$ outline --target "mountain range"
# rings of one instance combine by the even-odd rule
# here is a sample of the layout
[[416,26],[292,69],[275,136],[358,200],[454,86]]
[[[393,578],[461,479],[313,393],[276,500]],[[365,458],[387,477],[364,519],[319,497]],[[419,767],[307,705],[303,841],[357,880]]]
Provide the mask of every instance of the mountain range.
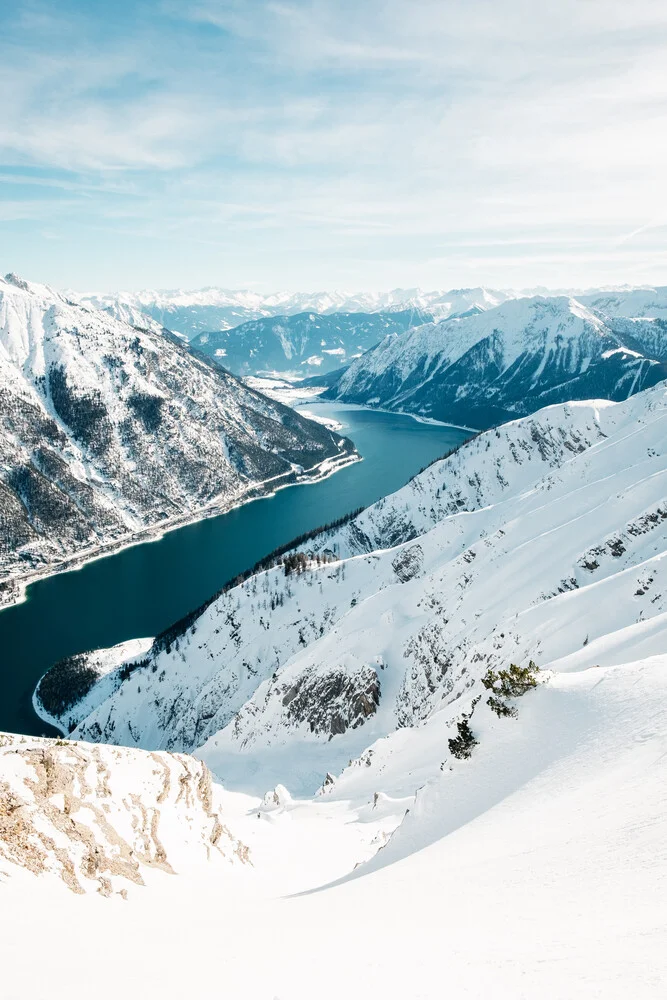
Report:
[[419,326],[400,336],[389,336],[338,374],[318,383],[327,386],[324,397],[412,413],[419,416],[484,428],[532,412],[547,404],[597,396],[618,401],[656,383],[667,376],[667,322],[662,318],[667,299],[645,291],[615,296],[591,296],[590,305],[568,296],[515,298],[488,310]]
[[67,297],[91,308],[101,309],[126,322],[149,326],[148,319],[141,319],[141,315],[189,340],[202,333],[226,330],[256,319],[310,313],[329,315],[333,313],[359,313],[421,311],[440,318],[472,309],[489,308],[516,294],[479,288],[427,292],[420,289],[398,289],[388,292],[359,292],[278,293],[264,294],[247,290],[236,291],[217,288],[205,288],[198,290],[184,290],[105,293],[84,293],[68,290]]
[[374,346],[387,335],[400,334],[433,318],[416,309],[367,313],[336,312],[328,314],[304,313],[249,321],[230,330],[199,334],[190,341],[191,347],[239,375],[255,375],[273,371],[290,372],[297,376],[330,372],[350,362]]
[[77,305],[50,289],[9,275],[0,281],[0,568],[4,600],[16,597],[16,579],[51,568],[62,560],[119,544],[147,529],[156,530],[203,514],[206,509],[222,509],[296,479],[316,476],[350,457],[354,447],[326,428],[257,393],[214,364],[192,354],[172,335],[133,327],[102,312]]
[[[384,759],[400,730],[438,719],[441,732],[478,692],[485,671],[532,659],[548,671],[580,670],[662,652],[667,599],[661,568],[667,555],[666,467],[667,391],[663,383],[621,404],[606,401],[560,404],[480,435],[350,521],[309,541],[298,556],[286,557],[220,595],[129,657],[125,646],[59,664],[42,682],[36,698],[41,711],[78,739],[198,753],[225,782],[246,787],[289,775],[290,789],[312,795],[329,771],[335,775],[372,745]],[[83,672],[85,681],[78,695],[60,702],[58,693]]]
[[[602,984],[605,998],[652,997],[666,969],[660,942],[665,923],[660,886],[667,800],[667,658],[664,653],[667,616],[667,385],[663,383],[619,403],[600,400],[555,405],[477,436],[362,513],[286,552],[157,637],[63,661],[44,677],[34,697],[40,712],[69,733],[69,741],[7,744],[12,803],[6,840],[21,845],[0,857],[9,878],[5,896],[15,925],[36,899],[29,870],[38,870],[60,918],[43,949],[48,960],[71,938],[113,932],[114,909],[83,907],[75,892],[126,896],[123,968],[170,940],[178,956],[221,947],[227,985],[235,995],[310,997],[316,980],[319,995],[332,1000],[341,992],[338,978],[320,976],[339,948],[353,997],[434,994],[446,942],[446,977],[457,996],[587,997]],[[151,989],[211,985],[218,971],[182,958],[150,969]],[[111,970],[102,995],[115,995],[120,977]],[[193,915],[172,934],[174,909]]]
[[[663,365],[664,325],[656,292],[631,291],[590,303],[570,296],[524,297],[390,336],[346,370],[389,356],[399,390],[416,370],[415,397],[455,364],[464,376],[460,413],[495,418],[589,386],[623,398],[562,399],[477,434],[391,495],[274,553],[162,633],[79,654],[55,664],[36,685],[34,706],[65,738],[51,741],[0,733],[0,939],[25,960],[6,963],[2,986],[7,996],[49,996],[64,955],[76,961],[77,975],[110,1000],[132,983],[148,996],[216,995],[293,998],[431,996],[653,999],[665,980],[664,844],[667,809],[667,381],[652,384]],[[265,475],[298,476],[306,465],[350,460],[351,444],[260,396],[161,328],[139,329],[10,275],[0,286],[0,370],[3,490],[34,518],[33,496],[62,494],[97,527],[100,516],[64,476],[88,485],[93,502],[147,524],[158,504],[201,504],[221,481],[223,504],[266,486]],[[61,537],[57,520],[23,550]],[[48,480],[34,494],[24,486],[40,474]],[[100,947],[114,956],[100,977]],[[410,402],[386,393],[392,407]]]
[[[667,551],[667,385],[663,383],[619,403],[602,400],[558,404],[481,434],[360,514],[287,550],[155,638],[136,640],[62,661],[41,680],[34,698],[39,711],[70,735],[62,741],[0,735],[0,930],[4,941],[17,944],[34,924],[36,906],[48,923],[30,990],[46,997],[52,967],[76,940],[81,972],[91,977],[99,966],[97,939],[113,942],[123,960],[108,965],[99,993],[117,997],[130,967],[153,996],[209,991],[220,979],[220,964],[199,957],[219,954],[230,995],[312,997],[313,986],[327,1000],[340,995],[340,977],[322,974],[339,951],[352,997],[431,994],[444,977],[457,996],[540,996],[652,998],[666,970],[660,942],[665,924],[660,885],[665,827]],[[4,980],[10,995],[21,995],[25,973],[11,962]]]

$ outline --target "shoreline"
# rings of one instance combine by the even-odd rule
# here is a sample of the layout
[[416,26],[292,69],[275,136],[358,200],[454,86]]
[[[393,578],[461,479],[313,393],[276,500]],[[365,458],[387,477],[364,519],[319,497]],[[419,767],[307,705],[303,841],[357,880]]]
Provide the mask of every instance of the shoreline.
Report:
[[[247,376],[244,380],[251,388],[255,388],[276,401],[300,410],[305,406],[334,405],[341,408],[364,409],[387,414],[409,417],[419,423],[435,426],[447,427],[476,434],[481,433],[483,429],[448,422],[402,410],[392,410],[369,403],[364,404],[350,403],[336,399],[323,399],[322,394],[326,391],[326,387],[309,386],[299,392],[299,381],[291,378],[289,373],[276,373],[259,376]],[[331,425],[330,429],[341,430],[340,422],[336,421],[337,427]],[[310,418],[318,420],[314,414]],[[307,415],[308,411],[302,411]]]
[[[0,614],[27,601],[27,592],[30,586],[46,578],[80,570],[93,562],[116,555],[125,550],[136,546],[160,541],[168,533],[201,521],[226,514],[248,503],[273,496],[281,489],[318,483],[330,477],[343,468],[362,460],[355,447],[353,451],[345,451],[343,455],[329,457],[311,468],[298,473],[291,472],[259,482],[249,487],[247,493],[227,504],[215,499],[196,512],[180,515],[140,529],[114,540],[65,558],[42,569],[20,575],[10,576],[0,584],[9,588],[6,596],[0,593]],[[297,477],[293,482],[279,482],[294,475]]]
[[400,410],[392,410],[369,404],[360,404],[341,401],[318,398],[301,402],[297,401],[293,404],[295,409],[305,405],[309,406],[328,405],[335,406],[340,409],[365,410],[396,416],[408,417],[421,424],[440,427],[446,427],[476,434],[483,433],[482,429],[439,420]]
[[[59,733],[61,738],[68,739],[68,733],[66,729],[60,721],[50,715],[43,707],[37,697],[37,690],[44,674],[42,675],[33,690],[31,697],[31,702],[33,710],[36,716],[40,721],[54,729]],[[59,737],[45,737],[49,739],[58,739]]]

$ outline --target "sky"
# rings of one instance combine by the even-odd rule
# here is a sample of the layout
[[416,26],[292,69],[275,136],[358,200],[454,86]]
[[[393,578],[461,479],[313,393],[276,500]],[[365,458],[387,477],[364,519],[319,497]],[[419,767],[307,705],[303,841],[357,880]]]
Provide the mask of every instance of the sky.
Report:
[[94,290],[217,286],[271,290],[445,288],[484,284],[493,287],[583,287],[604,284],[667,283],[667,3],[660,0],[218,0],[18,0],[4,9],[0,42],[0,269],[60,287]]

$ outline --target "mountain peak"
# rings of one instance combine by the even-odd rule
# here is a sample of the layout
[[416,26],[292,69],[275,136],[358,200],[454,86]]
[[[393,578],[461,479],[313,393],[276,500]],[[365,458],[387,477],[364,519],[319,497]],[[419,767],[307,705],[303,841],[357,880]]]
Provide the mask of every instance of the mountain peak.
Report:
[[23,279],[17,274],[14,272],[10,272],[5,275],[4,279],[7,283],[12,285],[25,291],[29,291],[30,287],[27,281]]

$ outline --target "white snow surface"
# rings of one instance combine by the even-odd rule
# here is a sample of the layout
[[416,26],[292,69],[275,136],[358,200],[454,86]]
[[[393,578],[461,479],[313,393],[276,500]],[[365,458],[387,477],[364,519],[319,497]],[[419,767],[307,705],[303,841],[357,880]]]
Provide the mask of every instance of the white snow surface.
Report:
[[[30,970],[30,996],[40,1000],[53,995],[53,967],[76,941],[77,975],[92,978],[99,968],[98,940],[116,957],[95,980],[98,996],[115,998],[128,980],[145,996],[176,997],[189,993],[289,1000],[381,997],[650,1000],[661,996],[667,970],[667,499],[667,386],[663,383],[622,403],[595,401],[554,406],[480,435],[350,522],[304,545],[309,561],[302,573],[271,568],[217,598],[188,629],[122,682],[111,668],[100,683],[99,702],[72,735],[165,750],[193,749],[222,783],[218,799],[231,842],[248,846],[251,865],[182,857],[179,877],[152,869],[127,897],[74,896],[54,872],[35,875],[0,856],[1,940],[20,955],[3,967],[3,988],[10,999],[25,996],[26,962],[36,907],[50,929]],[[531,658],[541,666],[538,687],[515,701],[518,718],[497,718],[486,704],[483,673]],[[455,759],[448,745],[464,715],[478,742],[469,760]],[[136,754],[141,750],[100,748],[106,756]],[[126,799],[136,792],[127,772]]]

